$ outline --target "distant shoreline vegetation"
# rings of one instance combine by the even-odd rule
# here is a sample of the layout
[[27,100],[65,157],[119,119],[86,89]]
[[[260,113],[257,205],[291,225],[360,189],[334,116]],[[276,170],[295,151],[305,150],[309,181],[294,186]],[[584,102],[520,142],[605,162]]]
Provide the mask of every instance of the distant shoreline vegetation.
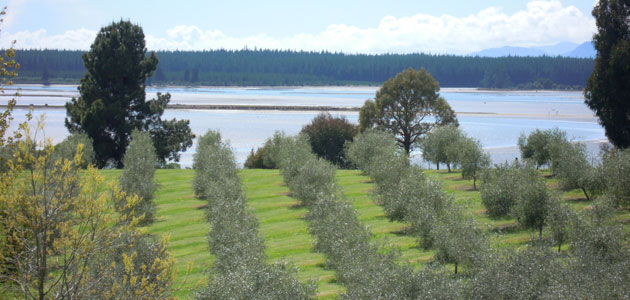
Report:
[[[417,69],[424,67],[440,82],[441,87],[466,87],[492,89],[547,90],[582,90],[594,68],[594,60],[590,58],[578,58],[541,56],[537,57],[520,57],[513,56],[493,58],[489,57],[421,54],[381,54],[377,55],[279,50],[242,50],[174,51],[156,51],[159,61],[158,69],[148,81],[150,85],[221,86],[376,86],[408,67]],[[85,71],[81,57],[85,51],[57,50],[16,50],[16,60],[22,65],[15,83],[66,84],[78,84]]]

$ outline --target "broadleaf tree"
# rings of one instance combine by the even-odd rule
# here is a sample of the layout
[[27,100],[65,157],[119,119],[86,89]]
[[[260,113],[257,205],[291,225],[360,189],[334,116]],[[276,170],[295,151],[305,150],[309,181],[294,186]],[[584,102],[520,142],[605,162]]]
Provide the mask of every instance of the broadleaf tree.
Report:
[[146,101],[145,82],[157,68],[158,58],[153,52],[148,55],[145,47],[144,34],[141,27],[128,21],[119,21],[103,27],[97,35],[89,51],[82,56],[86,71],[79,87],[80,97],[74,98],[66,104],[67,116],[65,123],[71,133],[85,133],[92,139],[95,153],[95,162],[98,167],[103,167],[109,164],[116,167],[122,167],[122,159],[129,141],[132,130],[137,129],[150,132],[157,146],[158,158],[164,163],[168,158],[176,161],[180,158],[178,152],[184,150],[190,146],[194,137],[188,125],[190,121],[184,120],[165,121],[160,118],[170,99],[170,94],[158,94],[156,99]]
[[386,81],[377,92],[374,101],[368,99],[360,111],[360,129],[379,128],[394,133],[398,144],[409,153],[421,136],[427,133],[434,127],[449,124],[457,124],[457,120],[454,112],[448,104],[439,94],[439,83],[425,69],[417,70],[409,68]]

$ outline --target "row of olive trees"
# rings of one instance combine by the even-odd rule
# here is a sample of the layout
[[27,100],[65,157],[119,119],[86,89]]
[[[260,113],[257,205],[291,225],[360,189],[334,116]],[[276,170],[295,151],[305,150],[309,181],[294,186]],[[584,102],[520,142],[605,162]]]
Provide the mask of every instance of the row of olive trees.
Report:
[[453,263],[457,274],[459,265],[476,266],[481,259],[480,257],[488,246],[482,230],[475,223],[471,216],[467,215],[456,203],[452,196],[444,192],[439,181],[427,177],[419,167],[410,165],[407,155],[398,149],[391,134],[375,131],[366,131],[355,138],[354,142],[347,147],[347,154],[351,161],[367,173],[373,180],[375,184],[375,195],[378,203],[382,205],[388,218],[393,221],[402,221],[410,224],[412,233],[419,237],[420,244],[426,248],[435,247],[437,261],[445,263]]
[[[578,213],[560,204],[548,190],[533,167],[505,165],[500,167],[511,171],[498,177],[518,177],[511,181],[511,187],[516,194],[524,193],[522,201],[515,203],[513,210],[523,213],[518,218],[523,225],[540,226],[540,220],[533,216],[542,212],[543,222],[550,227],[551,241],[559,246],[563,243],[569,243],[568,251],[553,253],[547,241],[537,240],[523,249],[492,249],[480,242],[481,247],[473,247],[476,243],[470,239],[483,234],[474,223],[461,214],[456,204],[445,199],[439,184],[428,184],[429,180],[417,169],[406,164],[404,155],[397,153],[392,137],[381,133],[369,133],[355,137],[355,142],[348,147],[348,157],[372,177],[376,185],[376,196],[390,218],[408,221],[415,228],[429,231],[419,234],[425,238],[433,238],[432,243],[436,248],[436,260],[448,261],[450,254],[452,263],[460,255],[478,251],[468,263],[471,267],[465,279],[458,277],[448,279],[446,285],[462,287],[461,298],[478,299],[555,299],[559,298],[602,299],[629,299],[630,288],[625,282],[630,279],[629,259],[630,251],[627,246],[630,241],[628,234],[623,231],[623,227],[614,221],[614,210],[608,202],[597,202],[591,210]],[[409,216],[416,214],[424,217],[424,227],[416,227]],[[514,191],[520,181],[527,181],[518,191]],[[424,202],[416,200],[424,198]]]
[[104,180],[92,166],[87,166],[87,170],[81,170],[85,165],[84,153],[85,145],[81,139],[53,147],[50,143],[38,144],[28,127],[24,126],[22,137],[15,140],[14,150],[0,178],[0,239],[0,277],[4,295],[27,299],[162,299],[170,297],[171,292],[173,259],[166,249],[164,242],[135,228],[144,216],[137,214],[141,199],[137,196],[125,194],[115,185],[105,185]]
[[306,137],[300,136],[288,137],[278,132],[270,140],[272,157],[280,166],[283,177],[291,192],[292,196],[300,200],[308,209],[307,219],[310,233],[316,238],[315,248],[326,256],[327,266],[335,270],[337,280],[347,288],[343,298],[350,299],[434,299],[436,298],[457,299],[463,296],[458,282],[449,280],[430,271],[422,272],[414,272],[413,268],[406,264],[397,264],[395,252],[386,252],[370,242],[370,233],[360,222],[352,205],[345,199],[335,180],[335,167],[328,162],[312,154]]
[[601,158],[589,157],[584,144],[571,142],[564,131],[555,128],[546,130],[536,130],[526,136],[522,134],[518,142],[522,157],[537,166],[548,165],[552,173],[557,178],[560,189],[567,190],[580,189],[588,201],[598,196],[605,195],[610,198],[619,206],[630,205],[630,172],[627,171],[630,166],[630,150],[610,149],[603,148]]
[[213,131],[209,131],[199,138],[193,165],[195,172],[194,186],[195,196],[208,201],[207,218],[211,228],[208,236],[210,252],[216,257],[209,281],[206,287],[196,293],[195,299],[308,299],[314,294],[314,287],[310,284],[300,283],[292,270],[283,263],[269,264],[265,262],[264,243],[258,232],[258,222],[247,206],[247,199],[241,185],[237,166],[229,145],[221,140],[220,133]]
[[438,170],[440,163],[446,164],[449,172],[451,172],[451,167],[461,167],[463,179],[473,179],[473,186],[476,190],[476,180],[481,171],[489,167],[491,162],[489,154],[484,151],[479,141],[466,135],[457,125],[448,125],[435,128],[428,133],[420,140],[420,147],[422,151],[423,158],[427,161],[435,163]]

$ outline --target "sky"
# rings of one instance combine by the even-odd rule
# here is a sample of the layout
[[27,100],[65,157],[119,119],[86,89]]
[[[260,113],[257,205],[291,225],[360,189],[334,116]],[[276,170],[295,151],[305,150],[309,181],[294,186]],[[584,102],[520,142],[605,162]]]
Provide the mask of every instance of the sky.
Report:
[[15,49],[72,49],[87,50],[101,27],[120,20],[129,20],[143,27],[148,50],[193,50],[258,48],[378,54],[383,53],[407,53],[466,54],[485,49],[505,46],[526,47],[553,45],[562,42],[582,43],[591,39],[596,30],[594,19],[590,14],[596,0],[476,0],[408,0],[386,1],[324,0],[312,1],[284,0],[245,0],[241,1],[189,0],[169,1],[151,0],[0,0],[0,4],[7,7],[3,22],[0,26],[0,47],[7,47],[16,40]]

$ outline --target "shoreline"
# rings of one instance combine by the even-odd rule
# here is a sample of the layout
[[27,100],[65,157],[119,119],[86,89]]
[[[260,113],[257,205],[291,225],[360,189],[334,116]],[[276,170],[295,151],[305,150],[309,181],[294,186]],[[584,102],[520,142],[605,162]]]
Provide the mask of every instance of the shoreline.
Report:
[[[218,104],[169,104],[166,109],[169,110],[216,110],[249,111],[294,111],[301,112],[322,111],[335,112],[359,112],[361,107],[346,107],[324,106],[304,106],[260,105],[240,105]],[[515,113],[479,112],[472,112],[462,111],[455,114],[464,116],[495,117],[505,117],[535,119],[549,119],[562,120],[581,121],[590,122],[598,119],[593,115],[559,115]],[[65,106],[61,105],[29,105],[19,104],[14,106],[15,109],[28,109],[32,108],[35,110],[66,110]],[[0,109],[6,109],[7,105],[1,104]]]
[[[233,89],[256,90],[271,90],[294,89],[312,89],[335,90],[370,90],[380,88],[380,85],[329,85],[277,86],[217,86],[205,85],[197,86],[175,85],[165,85],[163,86],[145,86],[148,88],[159,90],[172,88],[179,89]],[[496,89],[477,87],[441,87],[439,92],[466,93],[504,93],[508,92],[515,93],[537,93],[541,92],[545,93],[554,92],[567,92],[582,93],[581,90],[542,89],[537,90],[509,89]],[[41,91],[41,89],[27,89],[30,87],[44,87],[47,89],[54,90],[54,87],[78,87],[78,84],[55,84],[47,85],[30,83],[26,84],[14,83],[13,85],[4,87],[4,90],[11,91],[17,91],[18,88],[13,88],[13,86],[18,86],[27,87],[22,90],[32,90]],[[45,94],[36,96],[44,96],[48,97],[53,95]],[[23,95],[26,96],[35,96],[33,95]],[[77,90],[72,92],[78,92]]]

